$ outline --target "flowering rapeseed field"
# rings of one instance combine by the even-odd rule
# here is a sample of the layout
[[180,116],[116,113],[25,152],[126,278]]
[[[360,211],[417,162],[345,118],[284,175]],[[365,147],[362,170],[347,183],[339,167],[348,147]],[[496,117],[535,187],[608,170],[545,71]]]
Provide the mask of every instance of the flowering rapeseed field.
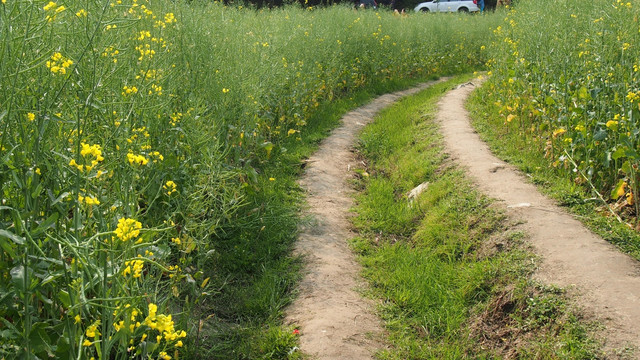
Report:
[[635,2],[618,0],[581,1],[564,0],[553,3],[552,9],[537,3],[524,1],[509,10],[502,23],[493,30],[494,38],[487,48],[490,58],[487,64],[492,75],[483,97],[493,105],[492,110],[501,113],[503,123],[497,131],[514,134],[523,139],[531,139],[554,167],[565,170],[575,183],[597,191],[603,199],[612,202],[633,218],[638,218],[639,204],[636,200],[640,187],[638,172],[640,161],[639,145],[640,93],[640,26],[638,22],[640,9]]

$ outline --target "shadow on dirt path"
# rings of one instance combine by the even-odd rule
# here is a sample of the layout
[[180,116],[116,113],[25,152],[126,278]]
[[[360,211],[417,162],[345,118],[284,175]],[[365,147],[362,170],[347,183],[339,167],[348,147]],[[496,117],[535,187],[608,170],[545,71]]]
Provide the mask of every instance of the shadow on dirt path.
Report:
[[621,253],[612,245],[588,230],[578,221],[543,195],[519,172],[493,155],[471,126],[464,103],[471,91],[476,88],[478,81],[460,86],[446,94],[439,102],[437,120],[441,127],[447,150],[457,162],[461,164],[480,189],[486,194],[502,202],[509,216],[524,221],[523,228],[535,250],[541,257],[540,265],[535,277],[543,283],[573,288],[578,292],[577,304],[604,324],[605,349],[610,351],[640,344],[640,266],[636,261]]
[[354,236],[350,229],[349,210],[352,206],[351,188],[347,181],[352,177],[356,159],[352,150],[358,133],[382,109],[389,106],[402,97],[414,94],[434,84],[430,82],[411,89],[381,96],[370,103],[347,114],[342,119],[342,125],[334,130],[321,144],[319,149],[309,160],[300,184],[308,193],[308,213],[312,219],[311,223],[302,229],[295,251],[305,257],[305,275],[299,286],[299,296],[287,310],[286,322],[300,327],[300,350],[316,359],[371,359],[373,353],[383,347],[381,321],[374,315],[374,304],[360,296],[358,289],[366,286],[359,276],[360,267],[348,246],[348,240]]

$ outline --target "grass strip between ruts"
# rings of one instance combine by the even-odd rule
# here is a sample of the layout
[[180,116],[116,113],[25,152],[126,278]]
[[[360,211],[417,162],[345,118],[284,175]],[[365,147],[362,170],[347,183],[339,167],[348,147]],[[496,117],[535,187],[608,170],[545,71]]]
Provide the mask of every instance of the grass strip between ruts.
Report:
[[[581,317],[563,290],[540,285],[529,279],[536,261],[523,240],[527,235],[514,229],[514,224],[484,196],[473,189],[473,185],[445,153],[434,117],[438,99],[455,84],[468,80],[471,76],[467,75],[436,85],[385,110],[362,133],[359,148],[365,168],[359,169],[354,184],[360,192],[356,199],[354,224],[361,235],[352,242],[364,267],[363,274],[370,283],[370,295],[380,302],[379,309],[387,330],[389,347],[378,354],[381,359],[472,358],[501,358],[506,356],[528,358],[590,358],[599,356],[599,345],[593,338],[593,326]],[[420,184],[426,184],[426,190],[412,200],[408,198],[409,192]]]

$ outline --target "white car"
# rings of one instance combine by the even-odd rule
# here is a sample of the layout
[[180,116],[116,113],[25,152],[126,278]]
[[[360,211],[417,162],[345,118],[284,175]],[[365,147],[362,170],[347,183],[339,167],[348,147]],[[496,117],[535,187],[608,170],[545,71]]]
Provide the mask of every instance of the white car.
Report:
[[417,12],[474,12],[481,11],[477,5],[477,0],[431,0],[424,2],[420,3],[413,9]]

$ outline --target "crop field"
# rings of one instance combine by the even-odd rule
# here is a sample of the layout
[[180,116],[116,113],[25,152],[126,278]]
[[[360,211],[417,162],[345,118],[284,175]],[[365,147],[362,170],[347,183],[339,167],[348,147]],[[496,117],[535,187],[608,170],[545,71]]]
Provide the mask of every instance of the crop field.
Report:
[[505,136],[519,139],[519,147],[537,149],[551,166],[566,174],[578,186],[586,189],[601,200],[609,203],[612,211],[621,215],[635,228],[638,224],[639,203],[635,200],[640,189],[638,178],[639,153],[640,83],[640,34],[638,21],[640,10],[634,2],[613,0],[588,2],[566,1],[554,3],[552,12],[532,2],[522,2],[506,14],[501,25],[493,30],[494,36],[487,46],[490,57],[487,63],[491,78],[481,98],[488,104],[487,113],[500,114],[492,121],[493,131]]
[[341,114],[375,95],[433,77],[487,69],[490,76],[482,97],[488,112],[495,113],[495,134],[521,138],[521,146],[542,149],[552,167],[565,170],[577,185],[595,191],[631,222],[638,218],[640,114],[640,10],[636,4],[619,0],[557,1],[552,8],[523,0],[511,9],[482,15],[432,14],[395,15],[390,11],[356,11],[346,5],[323,8],[290,6],[262,10],[207,1],[91,0],[78,1],[0,0],[0,359],[69,359],[288,358],[297,341],[291,328],[280,323],[298,275],[299,260],[291,256],[302,199],[296,180],[302,161]]

